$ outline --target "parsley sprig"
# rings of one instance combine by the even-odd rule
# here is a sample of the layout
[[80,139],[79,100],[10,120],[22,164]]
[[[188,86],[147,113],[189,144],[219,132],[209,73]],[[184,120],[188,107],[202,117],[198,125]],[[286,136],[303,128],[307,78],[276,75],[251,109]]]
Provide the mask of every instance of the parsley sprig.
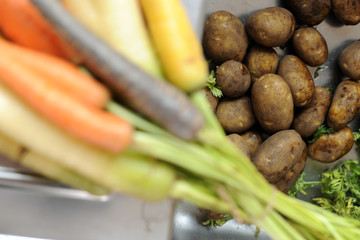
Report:
[[304,174],[301,175],[288,193],[291,196],[296,197],[299,192],[306,194],[305,188],[321,185],[321,190],[322,196],[312,199],[316,204],[325,209],[344,217],[354,218],[355,219],[360,220],[360,168],[359,161],[355,160],[347,160],[338,165],[336,168],[326,171],[321,174],[321,181],[307,181],[303,179]]
[[208,86],[210,90],[213,95],[214,96],[220,98],[224,95],[223,94],[219,86],[216,85],[216,81],[215,72],[216,71],[212,70],[211,71],[208,78],[207,86]]
[[319,137],[325,134],[329,134],[334,132],[335,130],[332,128],[328,128],[324,125],[319,126],[318,128],[313,135],[313,139],[309,140],[308,143],[312,143],[317,141]]

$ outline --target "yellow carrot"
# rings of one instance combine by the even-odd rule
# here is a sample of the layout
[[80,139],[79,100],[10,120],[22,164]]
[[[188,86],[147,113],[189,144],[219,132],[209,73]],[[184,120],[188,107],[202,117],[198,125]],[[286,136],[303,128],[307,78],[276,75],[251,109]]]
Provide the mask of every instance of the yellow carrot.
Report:
[[202,45],[195,32],[188,17],[184,7],[180,0],[140,0],[141,5],[148,25],[153,42],[158,54],[164,70],[167,79],[176,86],[185,91],[191,91],[200,87],[204,86],[207,80],[208,72],[208,66],[203,53]]

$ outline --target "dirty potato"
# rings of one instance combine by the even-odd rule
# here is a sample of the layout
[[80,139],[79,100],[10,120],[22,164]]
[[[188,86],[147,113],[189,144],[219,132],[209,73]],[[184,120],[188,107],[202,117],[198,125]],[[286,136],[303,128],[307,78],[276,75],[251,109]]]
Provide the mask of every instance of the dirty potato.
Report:
[[360,40],[357,40],[346,47],[341,53],[338,60],[338,63],[341,70],[344,75],[354,80],[360,80]]
[[294,55],[286,55],[280,60],[278,68],[277,74],[283,78],[288,84],[291,90],[292,95],[295,107],[302,107],[307,105],[311,100],[314,93],[315,87],[314,81],[307,67],[300,58]]
[[280,179],[272,183],[278,190],[283,192],[286,193],[289,191],[303,171],[305,167],[307,158],[307,148],[305,147],[303,151],[302,155],[298,162]]
[[332,6],[332,10],[339,21],[340,22],[345,25],[355,25],[359,23],[360,21],[360,1],[356,0],[331,0]]
[[343,80],[336,88],[332,100],[327,116],[327,125],[332,128],[336,129],[340,129],[344,127],[349,123],[356,117],[360,114],[360,83],[355,81],[347,80]]
[[220,99],[219,97],[215,97],[211,92],[211,90],[207,87],[203,88],[202,91],[203,91],[208,102],[209,103],[212,110],[215,111],[217,106]]
[[290,88],[284,79],[278,75],[274,74],[268,73],[259,78],[253,85],[251,89],[251,100],[254,113],[256,118],[260,125],[266,132],[270,133],[274,133],[278,131],[284,130],[289,128],[293,120],[294,111],[294,107],[293,100]]
[[248,39],[243,23],[234,15],[226,11],[222,10],[213,13],[208,17],[205,23],[204,29],[203,42],[204,50],[208,58],[218,65],[219,65],[226,61],[231,60],[242,61],[245,55],[248,45]]
[[243,96],[246,93],[250,86],[251,82],[250,74],[247,67],[243,64],[237,61],[229,60],[220,65],[216,70],[216,83],[220,88],[223,94],[228,97],[233,97],[235,98]]
[[282,178],[288,171],[294,167],[297,162],[302,158],[303,152],[306,147],[306,145],[299,134],[294,130],[283,130],[272,135],[263,142],[255,155],[252,160],[257,168],[269,182],[275,182]]
[[323,21],[330,11],[331,9],[331,1],[329,0],[288,0],[287,3],[289,8],[294,15],[296,19],[297,22],[305,25],[314,26],[319,24]]
[[258,44],[256,44],[250,48],[245,58],[245,64],[247,67],[250,73],[251,77],[251,82],[253,83],[259,78],[263,75],[267,73],[275,73],[278,66],[278,62],[279,60],[277,52],[272,48],[270,47],[265,47]]
[[217,105],[216,115],[218,119],[224,130],[228,133],[242,133],[250,129],[256,122],[254,114],[251,106],[250,97],[244,96],[240,98],[230,99],[225,99],[219,102],[218,107]]
[[248,145],[245,141],[239,134],[233,133],[226,136],[238,149],[240,149],[250,160],[251,158],[251,153]]
[[250,16],[245,25],[246,32],[253,40],[260,44],[264,46],[271,47],[277,47],[281,46],[287,42],[291,37],[295,29],[296,23],[295,19],[292,13],[286,9],[281,7],[271,7],[258,11]]
[[325,88],[317,86],[316,85],[313,97],[310,103],[306,106],[300,109],[295,115],[292,127],[304,138],[310,137],[318,128],[320,126],[324,123],[331,101],[331,94],[329,90]]
[[326,62],[328,58],[328,47],[325,39],[320,32],[316,29],[312,27],[304,27],[295,31],[292,38],[292,45],[295,52],[297,56],[303,60],[307,65],[314,67],[319,66]]
[[321,135],[316,141],[308,145],[308,155],[313,159],[324,163],[328,163],[333,162],[337,160],[349,152],[354,144],[354,138],[352,130],[348,126],[341,129],[332,133],[328,134]]
[[258,131],[248,131],[248,132],[241,134],[241,136],[244,140],[250,151],[250,154],[251,158],[253,157],[262,143],[263,141],[263,139],[261,135]]

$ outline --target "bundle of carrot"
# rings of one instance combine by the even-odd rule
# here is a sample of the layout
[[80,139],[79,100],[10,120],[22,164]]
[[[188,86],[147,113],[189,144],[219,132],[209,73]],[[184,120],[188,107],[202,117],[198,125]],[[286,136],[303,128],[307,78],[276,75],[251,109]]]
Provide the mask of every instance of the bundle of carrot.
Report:
[[[78,53],[87,68],[98,77],[119,97],[126,107],[111,99],[105,100],[105,110],[86,101],[77,94],[67,94],[62,85],[46,81],[50,79],[58,79],[47,69],[38,68],[29,61],[16,59],[15,47],[2,40],[5,53],[1,56],[0,65],[0,130],[5,136],[28,149],[25,155],[18,156],[24,163],[51,178],[97,193],[107,191],[117,191],[135,196],[147,201],[158,201],[168,197],[188,201],[199,207],[231,214],[235,220],[241,223],[254,224],[263,229],[274,239],[357,239],[360,235],[360,221],[340,217],[309,203],[289,197],[272,187],[263,177],[247,157],[228,140],[201,91],[195,89],[201,86],[196,84],[182,92],[165,81],[157,79],[138,68],[119,52],[114,50],[74,20],[57,0],[31,0],[53,27]],[[180,24],[182,31],[188,31],[189,36],[193,35],[190,23],[185,23],[184,10],[179,0],[140,0],[148,26],[152,25],[152,21],[167,20],[173,23],[163,27],[162,31]],[[79,137],[78,132],[60,126],[79,126],[85,131],[108,129],[123,131],[125,125],[132,129],[129,142],[121,138],[120,148],[105,148],[103,144],[94,147],[95,141]],[[59,117],[67,111],[80,117],[73,123],[73,116],[66,116],[67,121],[59,121]],[[64,69],[62,64],[53,60],[50,69]],[[196,38],[189,38],[194,41],[187,47],[201,44]],[[103,121],[101,125],[87,125],[86,121],[92,122]],[[55,105],[60,114],[47,111]],[[153,29],[149,27],[150,36],[155,39]],[[164,116],[164,122],[151,114]],[[29,79],[35,82],[35,87],[27,84]],[[26,86],[28,93],[16,86]],[[154,41],[155,49],[163,47]],[[149,2],[158,7],[149,9]],[[63,98],[68,99],[63,103],[57,103]],[[196,66],[199,72],[203,71],[202,67]],[[16,145],[12,154],[16,156]],[[159,56],[160,62],[167,61]],[[40,101],[31,101],[38,97]],[[37,131],[35,140],[33,131]],[[13,80],[6,80],[9,75]],[[177,122],[173,128],[172,121]],[[169,11],[175,14],[164,14]],[[172,19],[161,19],[166,16]],[[181,15],[181,21],[176,20]],[[185,135],[180,132],[184,129]]]

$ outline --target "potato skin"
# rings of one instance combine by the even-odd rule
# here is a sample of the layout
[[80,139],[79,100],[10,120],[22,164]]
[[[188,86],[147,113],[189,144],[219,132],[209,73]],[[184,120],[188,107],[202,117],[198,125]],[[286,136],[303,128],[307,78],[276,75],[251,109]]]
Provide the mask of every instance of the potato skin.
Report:
[[295,113],[295,115],[292,127],[304,138],[310,137],[317,129],[320,126],[324,123],[331,101],[331,93],[326,89],[322,87],[316,86],[313,97],[310,103],[299,111]]
[[256,131],[248,131],[248,132],[241,134],[241,136],[244,140],[250,152],[250,157],[252,158],[255,154],[262,143],[263,141],[263,139],[260,133]]
[[314,26],[320,24],[325,18],[328,14],[331,8],[331,1],[329,0],[287,0],[287,3],[289,8],[294,15],[297,22],[305,25]]
[[345,127],[337,131],[329,134],[325,134],[319,137],[318,140],[308,145],[308,156],[315,160],[325,163],[330,163],[336,161],[350,151],[354,143],[354,138],[352,130],[348,127]]
[[301,58],[307,65],[314,67],[319,66],[326,62],[328,58],[328,47],[325,39],[319,31],[312,27],[304,27],[295,31],[292,38],[292,45],[297,56]]
[[303,152],[306,147],[306,145],[299,134],[294,130],[283,130],[272,135],[262,143],[257,152],[253,158],[253,162],[257,168],[269,182],[273,182],[277,181],[283,177],[289,170],[293,168],[295,164],[299,161],[303,154]]
[[258,44],[256,44],[250,48],[245,58],[245,64],[247,67],[250,73],[251,77],[251,82],[253,83],[259,78],[263,75],[267,73],[275,73],[278,66],[279,58],[277,53],[273,48],[269,47],[265,47]]
[[253,85],[251,89],[251,97],[252,107],[256,118],[263,130],[269,133],[274,133],[278,131],[284,130],[289,128],[293,120],[294,112],[294,106],[291,91],[288,85],[284,79],[278,75],[274,74],[268,73],[259,78]]
[[251,105],[250,98],[246,96],[242,96],[244,97],[233,99],[225,99],[219,102],[218,107],[217,105],[216,115],[225,132],[230,133],[242,133],[250,129],[256,122]]
[[338,60],[338,63],[341,70],[344,75],[354,80],[360,80],[360,40],[357,40],[346,47],[341,53]]
[[241,62],[244,58],[248,45],[248,39],[243,23],[234,15],[227,11],[221,10],[213,13],[208,17],[205,23],[204,28],[203,42],[204,50],[208,58],[218,65],[219,65],[228,60],[235,60]]
[[327,125],[337,130],[342,128],[352,121],[355,117],[359,115],[360,111],[360,83],[354,81],[348,80],[344,80],[336,87],[330,107],[327,116]]
[[233,97],[235,98],[243,96],[246,93],[250,86],[251,82],[250,74],[247,67],[242,63],[233,60],[229,60],[220,65],[216,70],[216,83],[220,88],[223,94],[228,97]]
[[212,110],[215,111],[217,106],[220,99],[221,98],[216,97],[213,95],[208,87],[206,87],[201,90],[204,92],[205,96],[209,103]]
[[278,190],[287,193],[291,188],[293,186],[297,179],[303,171],[305,167],[307,158],[307,148],[305,147],[302,154],[300,159],[299,160],[283,177],[276,181],[271,183],[278,189]]
[[286,55],[280,60],[278,68],[277,74],[283,78],[288,84],[291,90],[292,95],[295,107],[302,107],[307,105],[311,100],[315,90],[315,86],[314,81],[307,67],[299,57],[292,55]]
[[336,17],[339,21],[340,22],[345,25],[355,25],[359,23],[360,21],[360,2],[357,0],[331,0],[332,8],[333,11]]
[[295,18],[291,12],[284,8],[280,7],[270,7],[256,12],[250,16],[245,25],[246,32],[253,40],[260,44],[264,46],[271,47],[278,47],[282,45],[288,41],[291,37],[295,29],[296,23]]
[[249,147],[245,141],[239,134],[233,133],[226,136],[230,141],[234,143],[236,147],[242,151],[250,160],[251,158],[251,153]]

